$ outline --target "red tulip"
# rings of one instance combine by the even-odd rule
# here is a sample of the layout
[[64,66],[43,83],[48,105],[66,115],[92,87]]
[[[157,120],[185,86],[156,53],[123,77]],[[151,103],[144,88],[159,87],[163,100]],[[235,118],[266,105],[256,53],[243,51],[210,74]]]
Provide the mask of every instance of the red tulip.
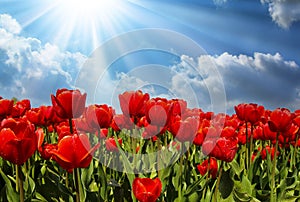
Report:
[[87,107],[85,113],[86,120],[89,126],[98,130],[101,128],[109,128],[111,124],[113,117],[115,113],[113,108],[105,104],[101,105],[94,104]]
[[[268,146],[264,146],[266,147],[262,149],[261,154],[262,160],[268,159],[267,158],[267,152],[270,156],[271,154],[271,160],[273,160],[275,155],[275,147],[272,147],[271,149],[271,147],[267,145]],[[277,151],[277,155],[276,156],[280,155],[279,154],[279,151]],[[261,150],[261,148],[258,149]]]
[[33,108],[27,111],[26,112],[25,114],[28,120],[32,123],[36,125],[42,126],[46,124],[45,120],[44,111],[42,107],[38,108]]
[[145,93],[146,94],[141,93],[143,92],[139,90],[137,91],[127,91],[122,94],[119,95],[119,98],[121,109],[124,115],[132,118],[137,119],[144,116],[145,114],[145,104],[149,99],[149,94]]
[[183,142],[190,141],[191,143],[194,139],[198,131],[199,125],[199,120],[193,117],[190,117],[184,120],[179,119],[170,126],[170,131],[173,135],[178,141]]
[[259,121],[264,113],[264,107],[262,106],[258,106],[257,104],[249,103],[251,104],[246,104],[242,103],[234,107],[234,108],[236,112],[237,117],[241,120],[247,122],[251,122],[249,123],[254,124]]
[[161,127],[149,124],[143,128],[145,129],[145,130],[142,136],[145,139],[149,139],[155,136],[162,134],[166,131],[166,128],[165,127]]
[[106,138],[109,132],[110,131],[106,128],[104,128],[100,129],[101,130],[97,133],[95,134],[98,136],[99,136],[100,139],[102,139]]
[[52,158],[64,169],[71,173],[72,172],[74,168],[84,168],[88,167],[92,159],[92,156],[94,152],[98,149],[100,145],[98,144],[91,148],[88,136],[85,134],[76,134],[75,132],[75,134],[63,137],[59,142],[57,146],[57,150],[52,150],[51,149],[50,154],[52,154]]
[[14,101],[12,100],[4,99],[0,99],[0,121],[4,118],[5,118],[10,115],[13,107]]
[[292,124],[293,119],[293,115],[288,109],[284,108],[278,108],[271,112],[268,123],[271,131],[276,132],[281,132],[283,133],[289,130]]
[[[118,152],[118,148],[116,142],[114,138],[109,138],[105,140],[105,144],[107,151],[112,152]],[[120,137],[118,140],[119,145],[122,145],[122,140]]]
[[168,101],[169,103],[169,113],[173,116],[179,115],[180,116],[184,114],[187,109],[187,102],[185,100],[179,99],[173,99]]
[[[64,121],[66,122],[62,122],[56,126],[56,130],[58,135],[58,141],[60,141],[63,137],[72,135],[70,131],[70,127],[68,122]],[[71,125],[75,125],[75,121],[73,119],[72,122],[73,124]],[[74,133],[78,133],[77,129],[76,127]]]
[[134,124],[132,120],[128,117],[122,114],[118,114],[114,116],[112,121],[111,126],[112,127],[114,131],[119,131],[123,129],[127,129],[129,130],[134,128]]
[[24,114],[25,116],[25,112],[31,108],[30,100],[26,99],[19,101],[14,104],[12,109],[11,116],[15,118],[18,118],[23,116]]
[[28,121],[24,119],[17,119],[9,118],[3,120],[1,124],[0,139],[0,156],[4,159],[18,165],[21,165],[27,161],[33,154],[36,150],[38,145],[38,139],[35,133],[35,126]]
[[294,124],[296,124],[299,128],[300,126],[300,110],[296,110],[295,112],[295,116],[293,120]]
[[66,119],[76,118],[80,117],[83,113],[85,108],[86,97],[86,93],[82,94],[79,90],[74,90],[60,89],[56,91],[56,96],[52,95],[51,96],[52,103],[55,111],[57,115],[61,118]]
[[266,140],[272,140],[270,141],[276,140],[276,132],[271,131],[268,123],[264,124],[262,127],[264,136]]
[[214,157],[217,159],[222,160],[227,162],[231,162],[234,158],[236,154],[238,147],[237,148],[238,140],[236,137],[229,138],[221,137],[222,138],[214,139],[212,138],[204,141],[202,147],[202,152],[206,155],[211,156],[209,157]]
[[87,122],[85,117],[83,116],[79,118],[73,119],[75,128],[78,131],[90,133],[96,133],[99,131],[94,128],[91,128],[89,124]]
[[167,100],[163,98],[157,98],[149,100],[146,104],[146,117],[149,124],[159,126],[164,126],[166,125],[168,121],[169,105],[168,100]]
[[[197,165],[197,168],[201,175],[203,176],[208,172],[208,168],[209,166],[209,176],[213,178],[216,178],[218,170],[218,164],[216,159],[212,157],[212,158],[207,159],[201,163],[202,164]],[[208,161],[209,161],[209,165],[208,166]]]
[[56,144],[52,144],[46,143],[39,148],[39,153],[40,153],[42,158],[46,160],[47,160],[51,159],[52,155],[52,151],[55,150],[59,149],[58,148],[58,145]]
[[168,146],[168,149],[171,151],[176,151],[174,150],[179,151],[181,150],[181,143],[176,141],[172,141]]
[[200,146],[202,145],[205,138],[208,132],[210,125],[210,121],[206,119],[204,119],[200,122],[199,127],[197,133],[194,139],[193,144],[198,145],[196,146]]
[[232,137],[237,137],[237,135],[236,131],[233,127],[229,126],[225,126],[222,130],[221,135],[221,137],[231,138]]
[[148,178],[135,178],[132,184],[132,189],[135,196],[138,201],[143,202],[156,202],[161,193],[162,189],[162,184],[159,178],[152,179]]

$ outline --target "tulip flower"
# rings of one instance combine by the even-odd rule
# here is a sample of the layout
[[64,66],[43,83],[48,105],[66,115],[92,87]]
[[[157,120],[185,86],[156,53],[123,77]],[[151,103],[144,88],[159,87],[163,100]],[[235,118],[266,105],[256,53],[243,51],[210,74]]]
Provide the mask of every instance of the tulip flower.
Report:
[[210,121],[206,119],[204,119],[200,122],[199,127],[197,133],[193,141],[193,145],[194,144],[198,146],[201,146],[202,145],[205,138],[208,132],[210,124]]
[[237,117],[241,120],[246,122],[250,122],[252,125],[259,121],[264,112],[264,108],[263,106],[259,106],[256,104],[251,103],[249,104],[242,103],[234,107],[234,108],[236,112]]
[[[267,153],[271,155],[271,160],[273,160],[275,155],[275,149],[273,146],[271,149],[271,147],[267,145],[268,146],[266,146],[262,149],[261,154],[262,160],[268,159],[267,158]],[[278,150],[276,156],[280,155],[279,154],[279,151]],[[261,148],[258,149],[261,150]]]
[[4,99],[0,99],[0,122],[3,118],[7,118],[7,115],[8,117],[11,113],[13,107],[14,101],[12,100]]
[[134,124],[131,118],[128,117],[122,114],[118,114],[114,116],[112,121],[111,126],[112,127],[114,131],[119,131],[123,129],[127,129],[129,130],[134,128]]
[[[209,172],[209,176],[213,178],[216,178],[218,170],[218,164],[216,159],[212,157],[212,158],[207,159],[201,163],[202,164],[197,165],[197,168],[201,175],[203,176],[208,172]],[[209,162],[209,166],[208,164]]]
[[[275,149],[274,153],[277,154],[278,149],[279,135],[280,133],[284,134],[285,132],[289,130],[292,125],[293,119],[293,115],[288,109],[284,108],[278,108],[273,111],[270,114],[268,123],[271,131],[276,132],[276,136]],[[277,193],[275,182],[275,180],[276,162],[277,158],[274,158],[273,160],[272,175],[271,173],[272,178],[271,185],[271,201],[276,201]]]
[[[107,151],[114,152],[118,152],[118,148],[116,142],[114,138],[109,138],[105,140],[105,144]],[[122,143],[122,139],[120,137],[118,140],[119,145],[123,144]]]
[[57,150],[58,146],[57,148],[57,144],[52,144],[46,143],[40,147],[39,147],[38,151],[39,149],[39,153],[40,153],[42,158],[46,160],[50,160],[52,156],[52,152],[53,150]]
[[284,108],[278,108],[271,112],[268,123],[271,131],[276,132],[281,132],[283,133],[289,130],[292,124],[293,120],[293,115],[288,109]]
[[149,100],[146,104],[146,117],[149,124],[159,126],[165,126],[167,123],[168,122],[169,104],[167,100],[162,98],[156,98]]
[[199,120],[193,117],[190,117],[184,120],[179,119],[170,126],[170,130],[173,135],[178,141],[183,142],[190,141],[191,143],[194,139],[197,133],[199,125]]
[[238,141],[237,137],[225,138],[226,137],[221,137],[217,139],[211,138],[209,139],[204,141],[202,147],[202,152],[206,155],[210,156],[211,157],[215,157],[215,158],[223,161],[230,162],[233,160],[236,154],[238,147],[237,148]]
[[30,100],[26,99],[19,101],[14,104],[12,109],[11,116],[15,118],[18,118],[23,116],[24,114],[25,116],[26,111],[30,109],[31,107]]
[[82,94],[79,90],[57,89],[56,96],[52,95],[51,96],[52,103],[55,111],[58,116],[63,119],[69,119],[76,118],[80,117],[83,113],[85,108],[86,97],[86,93]]
[[179,99],[173,99],[168,101],[169,103],[169,113],[173,116],[179,115],[180,116],[184,114],[186,112],[187,108],[187,102],[185,100]]
[[98,130],[101,128],[109,128],[112,122],[113,117],[115,113],[114,109],[105,104],[101,105],[94,104],[87,107],[85,113],[84,113],[87,123],[90,127]]
[[9,118],[3,120],[1,124],[0,139],[0,156],[4,159],[9,161],[17,165],[21,165],[25,163],[33,154],[37,150],[38,140],[37,136],[35,133],[35,126],[28,121],[24,119],[17,119]]
[[133,181],[132,185],[132,189],[135,196],[138,201],[143,202],[156,202],[161,193],[162,189],[162,184],[159,178],[152,179],[148,178],[135,178]]
[[71,173],[72,172],[74,168],[84,168],[88,167],[92,159],[92,156],[94,152],[98,149],[100,145],[98,144],[91,148],[88,136],[85,134],[79,134],[75,133],[75,134],[63,137],[59,142],[57,146],[57,150],[54,149],[49,152],[52,154],[52,159],[56,161],[61,167]]
[[143,92],[139,90],[137,91],[127,91],[122,94],[119,95],[119,98],[121,109],[124,115],[132,118],[137,119],[144,116],[145,114],[145,104],[149,99],[150,95],[146,93],[144,95]]
[[42,126],[45,125],[45,118],[43,109],[40,107],[38,108],[33,108],[27,111],[26,112],[25,114],[28,120],[32,123],[36,125]]

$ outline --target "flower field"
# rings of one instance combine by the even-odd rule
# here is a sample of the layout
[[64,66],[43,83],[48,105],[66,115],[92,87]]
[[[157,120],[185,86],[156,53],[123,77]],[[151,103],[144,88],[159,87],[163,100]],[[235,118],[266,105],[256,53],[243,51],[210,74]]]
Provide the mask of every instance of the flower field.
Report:
[[243,103],[234,107],[235,114],[229,115],[204,111],[198,108],[191,109],[187,107],[187,102],[180,99],[151,98],[148,94],[141,91],[128,91],[118,95],[122,114],[116,114],[115,109],[105,104],[93,104],[86,107],[86,95],[78,90],[58,89],[55,95],[51,95],[52,105],[32,108],[29,100],[15,100],[0,98],[0,201],[135,201],[147,202],[162,201],[193,201],[300,201],[300,195],[300,110],[292,111],[281,107],[270,111],[263,106],[251,103]]

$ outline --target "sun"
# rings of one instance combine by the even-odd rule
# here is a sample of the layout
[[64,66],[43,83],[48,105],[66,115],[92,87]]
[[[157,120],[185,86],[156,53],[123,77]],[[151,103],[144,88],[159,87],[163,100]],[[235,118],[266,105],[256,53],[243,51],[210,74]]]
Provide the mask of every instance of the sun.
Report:
[[51,20],[58,28],[51,34],[55,34],[55,42],[59,44],[63,47],[71,46],[71,48],[78,49],[80,44],[92,44],[92,48],[98,47],[101,41],[110,33],[114,33],[115,30],[118,29],[124,25],[124,20],[130,13],[130,4],[128,0],[53,0],[54,7],[51,11]]
[[117,6],[118,8],[118,3],[120,3],[120,0],[59,0],[60,4],[60,5],[66,13],[66,15],[76,16],[89,15],[93,15],[97,14],[98,15],[102,13],[105,13],[113,11]]

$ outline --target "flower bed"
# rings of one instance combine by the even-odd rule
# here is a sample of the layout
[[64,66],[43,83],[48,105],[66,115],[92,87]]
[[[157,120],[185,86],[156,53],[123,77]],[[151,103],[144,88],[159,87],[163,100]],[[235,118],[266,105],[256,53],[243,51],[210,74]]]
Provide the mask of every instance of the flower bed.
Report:
[[41,106],[37,108],[31,108],[29,100],[17,101],[0,98],[0,105],[0,201],[141,201],[145,202],[164,201],[297,201],[300,197],[300,154],[299,145],[300,109],[293,112],[284,108],[278,108],[272,111],[256,104],[240,104],[234,107],[236,114],[230,115],[205,112],[200,109],[188,109],[186,101],[178,99],[150,98],[149,94],[138,91],[123,92],[119,97],[122,114],[116,114],[113,108],[105,104],[93,104],[86,107],[86,95],[77,90],[58,89],[56,95],[51,95],[52,106]]

